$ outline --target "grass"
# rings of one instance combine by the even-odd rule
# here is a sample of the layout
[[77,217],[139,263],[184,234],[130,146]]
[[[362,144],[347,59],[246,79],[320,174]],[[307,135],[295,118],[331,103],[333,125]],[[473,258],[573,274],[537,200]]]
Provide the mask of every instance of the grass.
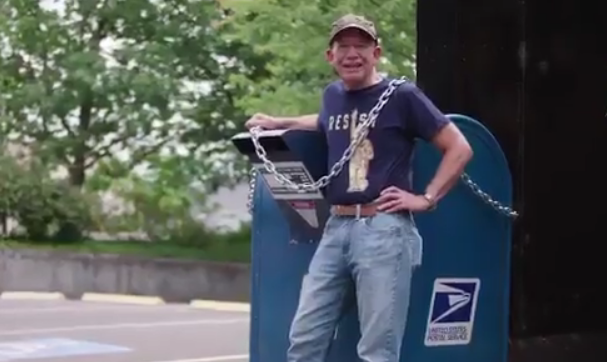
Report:
[[79,252],[99,254],[135,255],[139,256],[157,258],[167,258],[229,262],[250,262],[250,247],[249,243],[243,242],[230,242],[221,239],[216,242],[212,241],[203,246],[192,246],[173,243],[140,242],[124,241],[86,241],[82,243],[66,244],[54,244],[23,241],[5,240],[0,240],[0,249],[12,249],[25,248]]

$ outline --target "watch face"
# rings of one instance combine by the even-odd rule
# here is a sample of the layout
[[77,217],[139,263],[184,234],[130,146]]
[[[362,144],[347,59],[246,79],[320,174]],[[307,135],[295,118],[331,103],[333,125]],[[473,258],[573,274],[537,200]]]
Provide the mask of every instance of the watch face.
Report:
[[434,198],[429,194],[425,194],[424,197],[428,202],[430,205],[430,210],[433,210],[436,206],[436,204]]

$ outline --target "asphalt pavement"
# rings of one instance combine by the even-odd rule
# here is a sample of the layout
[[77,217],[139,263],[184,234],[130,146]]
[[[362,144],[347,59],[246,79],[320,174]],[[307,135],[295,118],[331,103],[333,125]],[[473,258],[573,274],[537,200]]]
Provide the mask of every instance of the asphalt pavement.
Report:
[[248,362],[249,312],[223,311],[193,308],[188,305],[137,305],[58,300],[0,300],[0,362],[29,360],[46,362]]

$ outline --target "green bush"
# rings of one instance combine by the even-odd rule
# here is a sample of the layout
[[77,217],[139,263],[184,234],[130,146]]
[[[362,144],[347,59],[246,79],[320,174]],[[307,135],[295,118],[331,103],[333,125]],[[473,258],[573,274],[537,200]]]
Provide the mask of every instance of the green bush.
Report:
[[219,242],[230,244],[250,244],[252,228],[250,223],[241,223],[240,227],[236,231],[232,231],[224,233],[215,234],[213,238]]
[[86,229],[91,223],[86,200],[79,190],[70,186],[64,182],[51,179],[46,168],[34,162],[20,163],[17,159],[7,156],[0,156],[0,203],[4,220],[10,218],[16,220],[23,230],[23,235],[14,235],[15,238],[25,238],[38,241],[75,242],[82,241],[82,230]]
[[166,168],[158,171],[151,177],[143,177],[132,174],[122,179],[114,180],[107,187],[128,206],[122,212],[111,215],[105,215],[100,218],[101,229],[108,234],[129,233],[135,233],[150,241],[191,246],[204,246],[215,238],[215,233],[209,229],[192,215],[205,209],[206,197],[204,192],[187,186],[188,177],[181,175],[174,180],[176,170]]
[[120,211],[113,213],[105,211],[100,203],[99,190],[86,188],[81,189],[71,186],[68,182],[51,179],[49,169],[34,160],[21,160],[7,156],[0,156],[0,217],[4,220],[11,219],[17,221],[20,227],[18,232],[8,236],[13,241],[19,240],[27,245],[38,242],[41,246],[84,242],[88,233],[95,232],[105,234],[104,238],[123,239],[126,232],[129,245],[152,245],[156,246],[169,245],[188,250],[200,250],[201,254],[217,255],[224,254],[227,259],[248,259],[251,230],[249,224],[244,224],[237,231],[223,232],[208,229],[204,223],[192,216],[196,213],[212,213],[211,209],[207,209],[205,191],[183,186],[186,178],[170,180],[171,169],[162,177],[146,179],[132,174],[126,177],[111,180],[107,185],[114,195],[122,199],[125,207]]

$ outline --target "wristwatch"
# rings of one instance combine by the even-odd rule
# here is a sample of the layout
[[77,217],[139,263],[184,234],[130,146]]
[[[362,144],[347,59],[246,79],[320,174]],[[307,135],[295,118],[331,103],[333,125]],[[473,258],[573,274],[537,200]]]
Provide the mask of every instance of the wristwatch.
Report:
[[430,204],[429,211],[431,211],[435,209],[436,207],[436,200],[433,195],[429,193],[425,193],[423,196],[424,199]]

